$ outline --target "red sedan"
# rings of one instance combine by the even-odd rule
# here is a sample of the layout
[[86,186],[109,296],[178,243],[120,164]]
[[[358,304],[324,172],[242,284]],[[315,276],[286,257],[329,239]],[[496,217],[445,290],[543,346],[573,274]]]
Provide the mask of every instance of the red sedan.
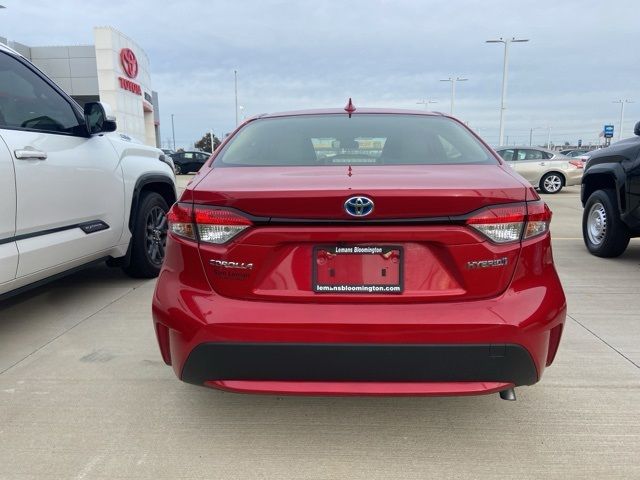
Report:
[[344,110],[316,110],[263,115],[245,122],[216,151],[170,211],[166,255],[153,300],[154,325],[162,357],[182,381],[238,392],[345,395],[458,395],[500,392],[502,398],[515,399],[514,386],[535,384],[556,355],[565,319],[566,300],[553,263],[549,229],[551,213],[532,187],[460,121],[445,115],[401,110],[355,109],[350,105]]

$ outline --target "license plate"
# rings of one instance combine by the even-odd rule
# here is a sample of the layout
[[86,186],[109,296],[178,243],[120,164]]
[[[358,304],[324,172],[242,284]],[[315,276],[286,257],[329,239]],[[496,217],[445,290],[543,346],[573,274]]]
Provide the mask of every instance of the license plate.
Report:
[[402,247],[395,246],[357,245],[314,246],[313,256],[312,281],[313,289],[316,293],[359,294],[398,294],[403,292],[403,252]]

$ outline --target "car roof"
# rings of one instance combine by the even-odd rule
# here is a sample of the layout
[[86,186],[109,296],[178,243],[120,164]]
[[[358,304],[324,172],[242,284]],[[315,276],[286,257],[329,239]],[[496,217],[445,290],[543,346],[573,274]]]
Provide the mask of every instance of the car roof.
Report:
[[3,52],[9,53],[16,56],[23,57],[20,53],[9,47],[7,45],[0,42],[0,51],[5,51]]
[[[432,116],[449,116],[438,112],[433,112],[422,110],[401,109],[389,108],[356,108],[356,110],[351,113],[351,115],[368,114],[392,114],[409,115]],[[267,113],[259,115],[255,118],[271,118],[289,116],[322,115],[339,114],[344,115],[348,115],[344,108],[333,108],[329,109],[316,109],[298,110],[279,112]]]
[[537,150],[546,152],[554,154],[558,154],[559,152],[551,150],[541,147],[534,146],[516,145],[512,145],[508,146],[502,146],[496,147],[496,151],[500,150],[511,149],[524,149]]

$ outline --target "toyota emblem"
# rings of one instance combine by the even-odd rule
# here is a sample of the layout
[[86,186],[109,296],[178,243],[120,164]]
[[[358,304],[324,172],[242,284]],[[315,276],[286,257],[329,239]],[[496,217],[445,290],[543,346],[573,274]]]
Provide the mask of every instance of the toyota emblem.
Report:
[[138,72],[138,64],[136,56],[132,50],[128,48],[123,48],[120,53],[120,58],[123,69],[125,73],[128,77],[133,79],[137,76]]
[[373,212],[374,206],[374,202],[370,199],[366,197],[362,196],[354,196],[347,199],[344,205],[344,208],[347,214],[358,217],[363,217],[368,215]]

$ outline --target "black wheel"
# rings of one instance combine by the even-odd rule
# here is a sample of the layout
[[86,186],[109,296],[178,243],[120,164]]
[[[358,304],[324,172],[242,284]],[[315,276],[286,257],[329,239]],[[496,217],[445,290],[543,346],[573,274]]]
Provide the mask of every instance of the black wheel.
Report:
[[564,184],[564,177],[560,174],[555,172],[551,172],[546,174],[541,178],[539,187],[542,192],[549,194],[554,194],[560,192]]
[[167,219],[168,205],[161,195],[154,192],[144,192],[140,199],[133,229],[132,247],[130,263],[124,270],[129,275],[139,278],[152,278],[158,275],[164,259],[167,231]]
[[586,202],[583,214],[582,228],[584,241],[589,252],[596,256],[603,257],[618,257],[625,251],[630,239],[630,235],[626,226],[621,220],[614,190],[606,189],[593,192]]
[[174,171],[176,175],[178,175],[182,174],[182,169],[180,165],[179,164],[175,164],[174,167]]

